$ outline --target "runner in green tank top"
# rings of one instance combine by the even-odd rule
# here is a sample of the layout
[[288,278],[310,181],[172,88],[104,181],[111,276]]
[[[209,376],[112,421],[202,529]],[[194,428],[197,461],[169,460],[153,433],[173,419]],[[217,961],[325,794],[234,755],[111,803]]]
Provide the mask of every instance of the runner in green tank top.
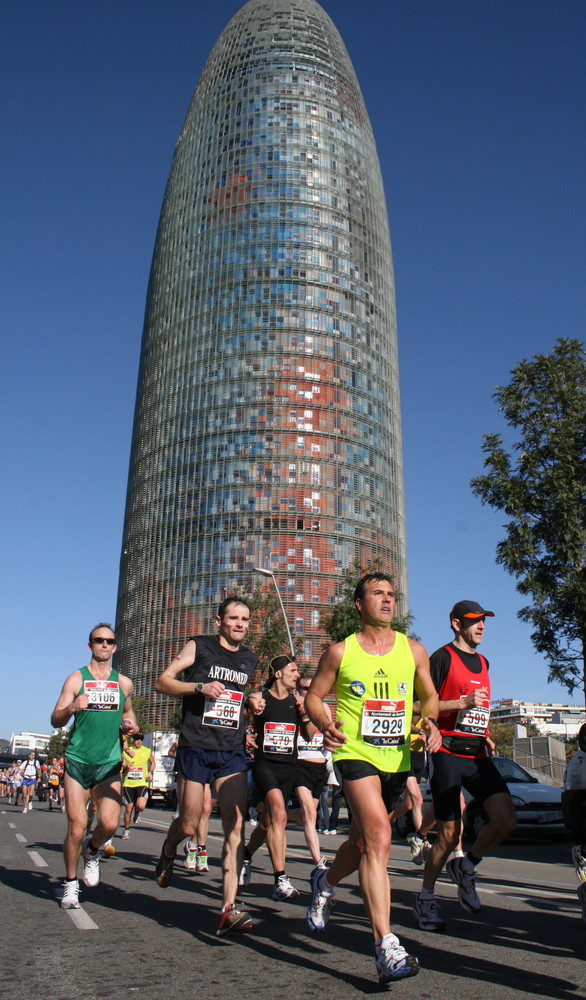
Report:
[[[90,631],[88,646],[92,654],[90,664],[75,671],[66,679],[51,718],[54,728],[63,728],[74,715],[74,721],[66,754],[64,784],[68,826],[64,847],[66,874],[61,901],[62,908],[78,908],[79,887],[77,872],[80,856],[83,852],[85,885],[98,885],[101,849],[117,829],[122,804],[120,767],[121,761],[121,730],[126,736],[139,732],[132,706],[132,681],[112,668],[111,660],[116,648],[116,638],[110,625],[103,622]],[[84,841],[87,825],[87,806],[92,791],[96,807],[96,824],[92,833]]]
[[[390,888],[387,867],[391,843],[390,813],[403,793],[410,764],[409,739],[413,699],[421,701],[421,729],[430,752],[438,750],[441,742],[435,721],[438,714],[438,697],[430,677],[429,659],[423,646],[392,629],[396,598],[391,577],[376,573],[364,576],[358,583],[353,597],[362,621],[361,631],[329,647],[322,656],[305,701],[306,712],[324,736],[324,745],[332,752],[343,779],[343,792],[353,816],[350,831],[327,872],[316,868],[311,874],[312,900],[307,909],[307,922],[312,931],[321,932],[326,926],[335,886],[345,877],[358,869],[361,891],[374,936],[376,966],[380,984],[414,975],[420,970],[417,959],[404,950],[390,928]],[[336,694],[336,720],[328,719],[323,700],[334,687]]]

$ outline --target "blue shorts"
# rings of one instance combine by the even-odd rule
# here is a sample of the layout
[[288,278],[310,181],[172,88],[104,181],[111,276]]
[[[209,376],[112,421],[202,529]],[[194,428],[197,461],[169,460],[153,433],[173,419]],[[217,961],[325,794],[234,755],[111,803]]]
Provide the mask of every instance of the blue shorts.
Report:
[[218,779],[247,771],[247,760],[244,749],[235,751],[224,752],[179,746],[177,752],[178,769],[185,779],[202,785],[211,784]]
[[24,778],[22,782],[22,786],[24,787],[28,787],[35,786],[36,784],[36,779],[34,778],[30,779],[28,778]]

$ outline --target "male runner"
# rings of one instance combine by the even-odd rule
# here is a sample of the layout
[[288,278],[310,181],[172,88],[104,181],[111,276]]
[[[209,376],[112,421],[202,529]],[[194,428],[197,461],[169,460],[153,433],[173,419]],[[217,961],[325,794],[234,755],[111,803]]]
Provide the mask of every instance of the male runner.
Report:
[[481,905],[475,886],[475,869],[482,859],[513,831],[516,825],[515,809],[506,784],[489,756],[494,746],[489,736],[490,686],[487,660],[475,651],[483,638],[486,617],[494,617],[493,612],[486,611],[475,601],[459,601],[450,612],[450,622],[454,635],[454,640],[431,655],[431,677],[439,696],[439,726],[442,742],[440,751],[434,755],[430,768],[430,782],[437,826],[437,840],[426,858],[422,889],[416,898],[413,910],[421,930],[442,931],[445,925],[434,895],[435,883],[450,853],[458,845],[461,829],[461,790],[463,785],[483,806],[490,819],[466,856],[451,859],[446,866],[450,878],[457,884],[460,905],[469,913],[479,913]]
[[[88,887],[99,884],[101,849],[117,828],[122,804],[120,767],[121,761],[121,730],[129,735],[138,731],[131,700],[132,686],[130,679],[113,669],[111,661],[116,648],[116,639],[112,627],[106,623],[101,623],[90,631],[88,646],[92,653],[89,665],[75,671],[67,677],[51,717],[53,728],[63,728],[74,715],[74,721],[65,757],[64,784],[68,826],[64,847],[66,874],[61,902],[63,908],[79,908],[79,886],[77,875],[79,856],[83,854],[84,869],[83,880]],[[86,837],[87,808],[91,792],[97,807],[96,825],[92,833]]]
[[125,806],[122,840],[129,840],[131,819],[136,825],[148,802],[148,787],[153,775],[155,767],[155,759],[150,748],[143,746],[144,733],[139,732],[134,736],[132,748],[124,751],[123,756],[123,798]]
[[[219,631],[217,636],[193,636],[156,682],[155,689],[162,693],[183,698],[183,721],[177,753],[178,768],[184,780],[179,815],[171,824],[156,869],[156,882],[165,889],[171,881],[176,851],[180,842],[195,832],[201,818],[206,783],[214,786],[225,835],[222,856],[223,882],[223,906],[216,932],[218,936],[250,930],[252,922],[248,913],[240,911],[235,903],[243,851],[244,825],[247,803],[247,766],[244,748],[245,728],[245,690],[258,662],[256,655],[243,645],[250,625],[250,608],[241,598],[230,596],[219,607],[216,621]],[[185,672],[186,678],[179,681],[179,675]]]
[[[324,653],[304,702],[307,713],[324,736],[324,744],[331,750],[343,779],[343,793],[353,816],[348,839],[341,845],[329,870],[315,869],[311,875],[313,898],[307,910],[307,923],[313,931],[323,931],[327,922],[334,888],[342,878],[358,869],[360,887],[374,936],[376,965],[380,984],[414,975],[419,971],[418,960],[403,949],[390,927],[390,889],[387,867],[391,843],[390,813],[403,794],[410,765],[410,729],[414,696],[421,701],[422,728],[430,753],[441,745],[435,722],[439,705],[431,680],[427,654],[423,646],[392,629],[396,598],[391,578],[380,572],[361,577],[353,597],[362,621],[361,631],[329,647]],[[336,720],[329,720],[323,700],[334,686],[336,695]]]
[[39,763],[36,759],[35,750],[30,751],[27,759],[21,767],[20,772],[22,779],[22,786],[23,814],[33,809],[33,803],[34,793],[38,779]]

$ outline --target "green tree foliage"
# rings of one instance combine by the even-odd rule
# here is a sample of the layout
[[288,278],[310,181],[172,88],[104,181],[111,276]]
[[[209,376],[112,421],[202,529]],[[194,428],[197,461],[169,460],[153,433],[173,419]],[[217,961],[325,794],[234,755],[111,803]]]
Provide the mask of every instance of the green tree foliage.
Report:
[[586,640],[586,361],[583,343],[577,340],[558,339],[550,355],[539,355],[514,367],[509,386],[497,386],[494,396],[508,425],[518,431],[519,439],[507,451],[499,434],[485,435],[483,443],[485,474],[472,480],[472,491],[480,500],[507,515],[506,536],[497,546],[497,560],[515,579],[518,592],[531,600],[518,613],[518,618],[533,625],[531,637],[535,650],[544,655],[549,666],[549,680],[563,684],[570,693],[586,680],[584,665]]
[[152,728],[149,722],[149,704],[147,698],[142,696],[134,695],[132,697],[132,704],[139,728],[144,733],[151,732]]
[[[355,561],[345,574],[341,599],[330,609],[322,612],[320,619],[321,627],[326,631],[332,642],[339,642],[361,628],[361,619],[354,602],[354,591],[359,579],[369,573],[384,572],[378,564],[362,567]],[[410,631],[413,617],[409,612],[403,613],[397,610],[393,622],[393,627],[397,630],[415,638]],[[397,609],[400,609],[401,595],[397,591]]]
[[59,731],[52,734],[47,744],[44,752],[46,755],[47,761],[51,761],[55,758],[59,759],[65,755],[65,752],[69,742],[69,734]]
[[[240,596],[246,600],[251,609],[251,625],[245,644],[259,657],[259,666],[251,680],[251,686],[255,687],[267,676],[269,662],[275,655],[290,653],[290,644],[281,606],[271,581],[269,591],[263,594],[260,582],[256,585],[253,592],[234,591],[235,595]],[[302,643],[300,638],[296,636],[293,640],[296,661],[302,674],[306,666],[301,662],[302,652]]]

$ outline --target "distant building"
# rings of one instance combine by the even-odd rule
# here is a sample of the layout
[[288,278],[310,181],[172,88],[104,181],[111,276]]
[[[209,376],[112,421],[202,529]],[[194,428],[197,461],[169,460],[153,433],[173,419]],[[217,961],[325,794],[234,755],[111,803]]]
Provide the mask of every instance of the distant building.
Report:
[[580,706],[571,706],[560,703],[533,703],[512,699],[500,699],[491,704],[491,721],[523,725],[532,724],[544,735],[567,737],[576,736],[580,727],[586,720],[586,714],[584,708]]
[[50,735],[44,734],[21,732],[19,735],[12,734],[8,749],[11,754],[27,756],[30,751],[33,750],[43,753],[50,739]]
[[151,723],[164,727],[169,699],[152,691],[153,680],[190,635],[210,631],[219,602],[236,587],[252,590],[258,581],[266,594],[273,584],[255,574],[257,567],[274,573],[303,660],[316,664],[327,636],[320,626],[320,615],[341,597],[346,571],[354,564],[378,564],[393,575],[402,594],[401,612],[408,610],[399,378],[393,266],[384,190],[374,138],[356,75],[338,30],[316,0],[251,0],[231,20],[209,55],[178,141],[161,212],[148,289],[130,464],[117,608],[118,668],[133,679],[136,694],[149,699]]

